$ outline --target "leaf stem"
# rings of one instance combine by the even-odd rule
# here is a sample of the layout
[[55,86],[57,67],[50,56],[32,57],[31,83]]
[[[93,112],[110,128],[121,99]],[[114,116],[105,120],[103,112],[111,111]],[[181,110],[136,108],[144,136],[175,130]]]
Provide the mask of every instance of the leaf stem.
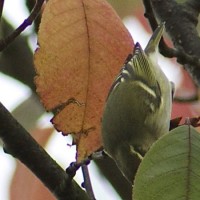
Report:
[[81,166],[82,170],[82,171],[84,179],[84,188],[85,188],[90,199],[91,200],[95,200],[95,198],[93,190],[91,183],[90,177],[88,169],[88,166],[85,164]]

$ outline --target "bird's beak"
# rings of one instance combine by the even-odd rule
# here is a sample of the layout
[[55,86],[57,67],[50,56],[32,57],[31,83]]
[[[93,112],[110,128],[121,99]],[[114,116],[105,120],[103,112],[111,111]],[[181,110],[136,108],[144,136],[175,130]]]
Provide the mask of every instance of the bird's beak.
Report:
[[165,22],[162,22],[156,29],[150,39],[145,49],[145,53],[148,54],[155,52],[156,52],[161,38],[165,29]]

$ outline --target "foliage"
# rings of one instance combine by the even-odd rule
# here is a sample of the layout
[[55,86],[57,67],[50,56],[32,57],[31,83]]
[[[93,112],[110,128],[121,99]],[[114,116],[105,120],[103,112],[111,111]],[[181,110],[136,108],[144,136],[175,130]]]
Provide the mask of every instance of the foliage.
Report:
[[190,199],[195,200],[199,199],[199,195],[200,173],[199,169],[200,165],[198,156],[200,152],[200,134],[192,126],[188,125],[183,125],[173,130],[168,134],[164,136],[156,142],[154,144],[149,151],[145,156],[138,170],[134,183],[133,193],[133,197],[135,200],[152,199],[156,200],[175,199]]
[[[1,23],[2,27],[1,31],[0,50],[3,51],[0,57],[0,71],[19,80],[31,88],[32,92],[31,98],[36,104],[24,102],[14,113],[15,118],[30,131],[35,128],[37,119],[41,116],[44,111],[35,95],[35,87],[33,83],[34,72],[32,58],[32,53],[28,47],[27,38],[21,34],[34,20],[36,33],[40,22],[41,14],[44,8],[44,16],[40,27],[39,38],[40,49],[36,52],[35,61],[37,72],[36,80],[39,94],[43,103],[48,111],[54,112],[55,116],[53,120],[56,128],[66,134],[73,132],[75,141],[78,145],[79,151],[79,161],[92,152],[101,147],[100,124],[102,108],[112,81],[128,55],[132,50],[133,44],[129,34],[114,10],[105,0],[91,0],[63,1],[49,0],[46,6],[43,0],[26,0],[31,14],[15,31],[2,16]],[[151,194],[153,197],[177,199],[177,194],[193,199],[199,190],[198,177],[198,162],[196,162],[199,149],[197,145],[200,135],[189,124],[176,129],[153,145],[151,149],[144,158],[136,176],[133,199],[149,199]],[[132,14],[138,15],[142,24],[146,19],[141,18],[144,11],[137,5],[143,3],[145,7],[145,15],[148,19],[152,29],[156,29],[158,20],[166,22],[166,30],[173,44],[173,48],[169,48],[164,41],[161,41],[160,50],[162,54],[170,58],[175,57],[178,63],[183,65],[193,80],[184,72],[182,86],[187,87],[191,95],[191,83],[189,87],[188,80],[199,85],[200,81],[200,66],[199,62],[200,50],[200,40],[196,29],[200,7],[199,0],[185,1],[163,1],[157,0],[127,1],[125,4],[123,0],[114,1],[108,0],[122,18]],[[88,199],[86,193],[77,185],[72,176],[68,174],[48,156],[43,149],[12,116],[0,102],[0,137],[4,144],[4,151],[14,156],[26,165],[49,189],[58,199]],[[101,172],[111,183],[123,200],[131,200],[131,187],[122,176],[111,159],[107,157],[105,160],[96,161]],[[178,98],[179,103],[175,102],[172,116],[179,116],[178,112],[185,116],[200,115],[197,88],[193,86],[196,90],[193,98]],[[24,199],[29,199],[30,189],[23,187]],[[2,13],[4,1],[0,1],[0,17]],[[24,121],[21,116],[24,111],[29,115]],[[178,89],[176,95],[183,96],[182,90]],[[36,188],[31,175],[32,188]],[[186,104],[179,104],[187,100],[191,101]],[[24,175],[23,169],[19,168],[19,172]],[[177,160],[169,156],[176,155]],[[157,182],[158,176],[159,172],[161,179]],[[46,132],[40,129],[36,132]],[[20,180],[14,180],[19,181],[23,178],[20,174]],[[93,127],[97,128],[90,132]],[[26,122],[29,118],[31,122]],[[163,145],[167,148],[162,149]],[[183,149],[184,154],[180,153]]]

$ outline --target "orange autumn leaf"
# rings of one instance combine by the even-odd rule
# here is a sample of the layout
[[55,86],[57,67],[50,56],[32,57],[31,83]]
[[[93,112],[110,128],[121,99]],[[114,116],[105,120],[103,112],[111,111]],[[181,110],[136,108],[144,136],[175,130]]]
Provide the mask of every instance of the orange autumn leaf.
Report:
[[98,149],[102,146],[101,139],[101,118],[104,104],[110,87],[115,77],[119,71],[129,53],[131,53],[133,48],[133,43],[132,38],[116,13],[106,0],[49,0],[44,10],[38,35],[38,39],[39,47],[36,52],[34,61],[37,74],[35,79],[37,90],[41,100],[47,111],[54,111],[54,115],[52,122],[57,130],[65,134],[73,133],[77,147],[77,156],[79,161]]

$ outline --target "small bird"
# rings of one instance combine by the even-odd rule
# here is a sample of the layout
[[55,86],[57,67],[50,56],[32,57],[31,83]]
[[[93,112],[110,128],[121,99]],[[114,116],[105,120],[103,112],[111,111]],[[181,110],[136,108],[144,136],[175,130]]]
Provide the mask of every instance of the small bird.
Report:
[[134,177],[140,162],[145,154],[156,140],[169,131],[170,117],[171,115],[172,99],[174,88],[173,84],[167,78],[157,63],[158,45],[164,31],[164,23],[161,23],[153,34],[144,51],[141,47],[139,43],[136,43],[134,48],[133,55],[126,62],[112,85],[106,102],[102,119],[102,135],[105,152],[115,161],[118,167],[130,183],[133,184]]

